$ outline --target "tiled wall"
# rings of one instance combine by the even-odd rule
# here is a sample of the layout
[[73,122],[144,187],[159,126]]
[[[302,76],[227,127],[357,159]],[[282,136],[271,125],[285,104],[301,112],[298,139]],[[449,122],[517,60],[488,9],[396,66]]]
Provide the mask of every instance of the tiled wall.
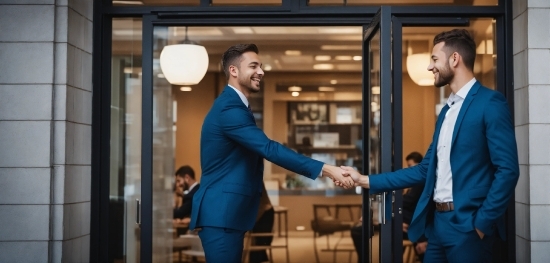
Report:
[[550,216],[550,195],[548,189],[550,185],[550,109],[548,105],[550,101],[550,40],[550,0],[513,0],[514,70],[516,135],[517,139],[520,164],[520,177],[516,190],[516,238],[517,262],[547,262],[550,257],[550,228],[547,223]]
[[0,8],[0,108],[0,204],[0,262],[85,262],[89,261],[91,132],[92,70],[92,0],[1,0]]

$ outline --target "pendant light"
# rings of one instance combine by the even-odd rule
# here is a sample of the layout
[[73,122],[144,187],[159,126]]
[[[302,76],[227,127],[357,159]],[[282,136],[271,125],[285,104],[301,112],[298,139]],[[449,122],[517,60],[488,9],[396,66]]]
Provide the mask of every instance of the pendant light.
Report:
[[208,55],[205,47],[193,42],[188,39],[188,29],[186,26],[185,31],[185,39],[182,44],[168,45],[164,47],[160,55],[160,66],[163,73],[168,82],[174,85],[194,85],[199,83],[206,73],[209,63]]

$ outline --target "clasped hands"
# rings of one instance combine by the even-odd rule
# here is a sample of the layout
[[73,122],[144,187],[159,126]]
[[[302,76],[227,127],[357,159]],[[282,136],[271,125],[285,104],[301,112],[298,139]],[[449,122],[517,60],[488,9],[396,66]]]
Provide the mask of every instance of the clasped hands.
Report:
[[342,166],[338,167],[325,164],[322,169],[323,175],[328,177],[332,179],[335,185],[348,189],[355,186],[360,186],[368,189],[368,176],[361,175],[359,172],[348,166]]

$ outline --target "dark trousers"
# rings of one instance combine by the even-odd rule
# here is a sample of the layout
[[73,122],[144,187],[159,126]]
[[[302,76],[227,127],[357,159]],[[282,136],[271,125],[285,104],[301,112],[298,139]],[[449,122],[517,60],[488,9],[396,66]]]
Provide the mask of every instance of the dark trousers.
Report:
[[424,262],[429,263],[435,262],[440,263],[459,263],[467,262],[471,263],[480,262],[491,262],[492,258],[492,247],[495,237],[486,235],[481,240],[475,229],[468,232],[462,232],[455,229],[450,223],[454,211],[449,212],[435,212],[434,221],[432,226],[427,226],[432,229],[425,231],[428,239],[428,244],[424,259]]
[[[274,219],[274,209],[272,208],[263,213],[256,223],[251,233],[270,233],[273,231]],[[251,251],[249,254],[250,263],[258,263],[262,262],[269,261],[266,249],[261,251]],[[257,237],[253,238],[253,245],[270,246],[274,237],[270,237]]]
[[204,249],[206,262],[211,263],[238,263],[242,261],[243,244],[245,231],[215,227],[203,227],[201,231],[198,234]]

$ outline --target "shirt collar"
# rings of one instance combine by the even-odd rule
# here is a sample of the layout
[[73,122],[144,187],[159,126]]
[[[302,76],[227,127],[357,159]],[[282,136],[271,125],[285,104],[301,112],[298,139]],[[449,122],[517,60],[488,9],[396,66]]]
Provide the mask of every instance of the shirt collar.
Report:
[[467,95],[473,86],[475,84],[476,80],[475,78],[472,78],[469,82],[464,85],[456,94],[452,92],[447,101],[447,105],[451,106],[456,102],[462,99],[462,100],[466,98]]
[[247,108],[249,104],[249,103],[245,95],[239,90],[232,86],[228,84],[228,86],[235,90],[241,99],[243,103],[244,103]]
[[190,191],[199,183],[197,182],[194,183],[189,187],[188,191]]

